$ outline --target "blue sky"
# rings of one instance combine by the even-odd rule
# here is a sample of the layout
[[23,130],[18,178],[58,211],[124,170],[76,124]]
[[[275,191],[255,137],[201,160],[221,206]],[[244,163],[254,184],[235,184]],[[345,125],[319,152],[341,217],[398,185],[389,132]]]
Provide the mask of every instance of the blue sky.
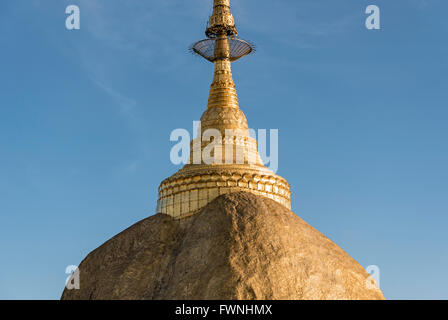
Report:
[[[288,179],[293,188],[292,210],[333,240],[364,266],[379,265],[381,272],[381,288],[388,299],[448,299],[448,233],[447,117],[448,85],[447,2],[442,0],[338,0],[279,0],[275,1],[233,0],[233,11],[241,37],[257,44],[257,53],[234,64],[233,71],[241,106],[252,128],[279,129],[279,174]],[[66,265],[76,265],[92,250],[123,229],[154,213],[159,182],[179,169],[169,162],[170,134],[174,128],[190,128],[205,110],[213,65],[187,53],[190,43],[203,38],[206,20],[211,11],[211,0],[118,1],[113,0],[8,0],[0,4],[0,181],[0,299],[58,299],[64,286]],[[81,30],[68,32],[65,27],[65,7],[71,4],[79,5],[81,12]],[[381,8],[381,30],[370,31],[365,28],[365,7],[374,3]]]

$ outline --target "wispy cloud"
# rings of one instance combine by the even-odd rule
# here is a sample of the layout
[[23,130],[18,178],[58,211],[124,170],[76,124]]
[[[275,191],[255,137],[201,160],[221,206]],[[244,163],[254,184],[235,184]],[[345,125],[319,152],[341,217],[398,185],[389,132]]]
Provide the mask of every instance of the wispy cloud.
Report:
[[124,167],[124,173],[127,174],[131,175],[136,173],[137,169],[137,164],[138,164],[136,160],[135,160],[133,161],[132,161]]
[[[288,1],[278,1],[262,3],[251,1],[247,2],[235,2],[235,11],[238,16],[238,21],[242,28],[249,32],[272,38],[274,41],[291,46],[303,48],[310,48],[322,45],[336,35],[348,33],[355,23],[356,25],[363,13],[361,10],[345,11],[341,5],[341,12],[336,12],[325,3],[313,1],[305,1],[298,3],[295,2],[293,6],[288,4]],[[253,23],[258,20],[261,23]],[[319,15],[319,19],[315,18]]]
[[134,132],[137,140],[136,142],[140,145],[140,148],[143,153],[148,154],[147,150],[146,145],[148,145],[147,139],[154,135],[154,134],[150,129],[149,123],[139,116],[140,108],[139,104],[133,99],[126,96],[116,89],[111,87],[103,82],[96,79],[92,78],[92,82],[96,84],[112,101],[117,108],[119,113],[123,116],[124,121],[128,122],[128,127]]
[[[182,32],[182,26],[195,23],[206,17],[205,10],[211,6],[211,1],[199,0],[191,0],[187,2],[182,0],[150,2],[140,1],[126,1],[114,2],[102,0],[79,0],[84,15],[82,28],[93,38],[101,44],[113,50],[125,53],[134,59],[136,63],[146,68],[150,68],[154,71],[164,71],[171,66],[178,66],[179,49],[185,51],[190,42],[187,35]],[[161,20],[167,22],[161,24]]]
[[96,79],[92,79],[93,82],[106,93],[115,101],[117,106],[120,108],[120,112],[125,115],[129,117],[133,118],[135,117],[134,112],[136,105],[136,101],[132,99],[125,96],[116,90],[113,89]]
[[429,5],[429,1],[427,0],[411,0],[411,4],[421,10],[425,9]]

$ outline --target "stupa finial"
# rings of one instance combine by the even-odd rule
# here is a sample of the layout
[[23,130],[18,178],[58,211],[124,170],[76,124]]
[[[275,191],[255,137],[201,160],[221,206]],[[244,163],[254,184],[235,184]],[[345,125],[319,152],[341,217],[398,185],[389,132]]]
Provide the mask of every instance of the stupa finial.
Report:
[[213,9],[213,13],[209,20],[208,26],[206,30],[206,36],[209,38],[215,38],[223,34],[229,36],[233,37],[238,35],[233,16],[230,10],[230,0],[214,0]]

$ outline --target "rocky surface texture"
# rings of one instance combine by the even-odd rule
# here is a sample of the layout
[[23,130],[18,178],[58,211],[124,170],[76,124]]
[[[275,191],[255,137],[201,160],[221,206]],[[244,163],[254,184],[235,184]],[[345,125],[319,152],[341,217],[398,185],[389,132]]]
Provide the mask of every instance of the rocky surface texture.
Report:
[[198,214],[183,220],[174,220],[169,215],[159,214],[142,220],[114,237],[89,254],[80,265],[80,290],[64,290],[62,299],[384,299],[380,290],[367,285],[368,274],[359,264],[334,243],[289,210],[272,200],[248,193],[234,193],[221,196],[210,203]]

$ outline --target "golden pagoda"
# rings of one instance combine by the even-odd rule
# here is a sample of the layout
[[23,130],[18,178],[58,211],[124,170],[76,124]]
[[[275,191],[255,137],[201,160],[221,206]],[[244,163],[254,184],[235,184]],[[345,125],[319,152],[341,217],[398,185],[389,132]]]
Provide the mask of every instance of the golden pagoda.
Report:
[[189,162],[180,170],[172,176],[162,181],[160,186],[157,207],[157,212],[169,215],[176,219],[186,218],[197,213],[205,206],[220,195],[235,192],[244,191],[272,199],[289,209],[291,208],[290,195],[290,186],[286,180],[265,167],[257,151],[257,141],[251,137],[245,115],[240,109],[231,71],[231,63],[253,52],[253,46],[249,43],[238,38],[238,34],[230,8],[230,0],[214,0],[213,13],[209,20],[206,32],[207,39],[202,40],[192,45],[191,50],[214,64],[214,75],[210,90],[207,109],[202,115],[197,137],[191,141]]

